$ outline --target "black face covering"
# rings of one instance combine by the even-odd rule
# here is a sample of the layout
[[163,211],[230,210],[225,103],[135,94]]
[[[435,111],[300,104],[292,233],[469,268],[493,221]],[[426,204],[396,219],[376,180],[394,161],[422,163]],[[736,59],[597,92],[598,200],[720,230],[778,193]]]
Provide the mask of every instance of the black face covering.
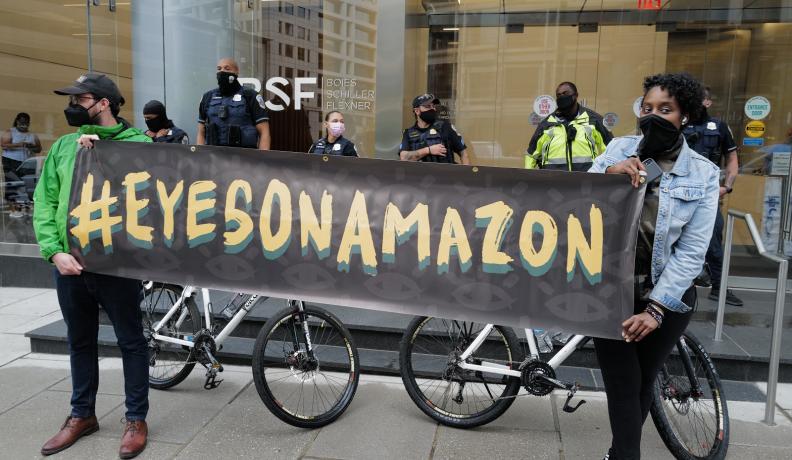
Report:
[[429,111],[420,112],[419,116],[421,120],[430,125],[432,125],[437,119],[437,112],[434,110],[427,110]]
[[639,123],[640,128],[644,136],[639,148],[641,157],[654,157],[670,150],[674,148],[680,140],[681,131],[669,121],[664,118],[654,114],[650,114],[640,118]]
[[218,71],[217,74],[217,80],[220,91],[225,94],[229,94],[239,88],[238,75],[234,73],[222,71]]
[[89,113],[90,108],[92,108],[100,101],[95,101],[92,107],[86,108],[78,104],[70,104],[64,111],[67,122],[70,126],[77,127],[94,124],[95,120],[99,114],[98,113],[92,117]]
[[145,115],[154,115],[154,118],[145,121],[147,126],[150,131],[157,132],[163,129],[168,129],[173,127],[173,123],[167,116],[165,106],[160,102],[156,100],[151,100],[144,106],[143,113]]
[[562,112],[566,112],[574,106],[576,100],[574,95],[562,95],[564,96],[557,97],[556,101],[558,109]]
[[156,117],[158,118],[149,119],[145,120],[146,125],[150,131],[155,133],[163,129],[168,128],[167,124],[167,120],[163,120],[161,116]]

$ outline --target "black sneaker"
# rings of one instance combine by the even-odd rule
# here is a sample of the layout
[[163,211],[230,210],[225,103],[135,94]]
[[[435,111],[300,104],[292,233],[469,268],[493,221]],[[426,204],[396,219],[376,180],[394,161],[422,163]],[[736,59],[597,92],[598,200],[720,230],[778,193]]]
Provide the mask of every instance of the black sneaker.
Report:
[[[727,289],[726,294],[726,304],[739,307],[743,306],[743,301],[736,296],[731,289]],[[708,296],[708,299],[718,302],[719,298],[719,288],[717,289],[713,288]]]

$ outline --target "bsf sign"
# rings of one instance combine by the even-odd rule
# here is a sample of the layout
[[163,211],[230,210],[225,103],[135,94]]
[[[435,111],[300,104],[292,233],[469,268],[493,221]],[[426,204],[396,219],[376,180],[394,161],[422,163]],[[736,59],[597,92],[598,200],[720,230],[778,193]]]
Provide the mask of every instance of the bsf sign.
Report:
[[745,130],[746,135],[752,138],[757,138],[762,137],[765,133],[766,128],[764,122],[756,120],[750,122],[746,125]]
[[769,115],[771,108],[769,100],[761,96],[756,96],[749,99],[746,103],[744,109],[745,115],[752,120],[761,120],[765,118]]

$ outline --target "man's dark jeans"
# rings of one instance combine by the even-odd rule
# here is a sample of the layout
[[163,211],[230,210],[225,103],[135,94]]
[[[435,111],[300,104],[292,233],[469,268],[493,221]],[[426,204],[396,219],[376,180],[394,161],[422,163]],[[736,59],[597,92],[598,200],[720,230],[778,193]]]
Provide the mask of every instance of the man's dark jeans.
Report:
[[712,291],[716,292],[720,289],[723,260],[723,237],[724,219],[719,207],[716,217],[712,237],[705,258],[710,270],[712,286]]
[[64,276],[56,272],[57,293],[62,313],[67,326],[72,378],[72,416],[81,418],[95,415],[95,406],[99,380],[97,333],[99,324],[98,313],[99,304],[105,310],[113,325],[122,356],[126,399],[126,420],[145,420],[148,409],[148,351],[142,328],[140,305],[141,283],[137,280],[84,272],[78,276]]

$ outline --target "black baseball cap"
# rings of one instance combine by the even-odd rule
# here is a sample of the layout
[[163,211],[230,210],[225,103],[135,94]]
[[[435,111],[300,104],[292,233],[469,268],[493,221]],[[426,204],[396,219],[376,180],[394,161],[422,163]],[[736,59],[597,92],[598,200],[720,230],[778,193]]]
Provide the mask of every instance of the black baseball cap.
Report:
[[60,95],[75,95],[87,93],[91,93],[99,98],[106,98],[113,104],[124,105],[125,101],[114,81],[105,75],[96,73],[87,73],[79,77],[72,86],[54,90],[54,93]]
[[426,104],[427,102],[431,102],[434,104],[439,104],[440,100],[433,95],[434,94],[426,93],[416,97],[413,101],[412,106],[413,108],[417,108],[422,105]]

